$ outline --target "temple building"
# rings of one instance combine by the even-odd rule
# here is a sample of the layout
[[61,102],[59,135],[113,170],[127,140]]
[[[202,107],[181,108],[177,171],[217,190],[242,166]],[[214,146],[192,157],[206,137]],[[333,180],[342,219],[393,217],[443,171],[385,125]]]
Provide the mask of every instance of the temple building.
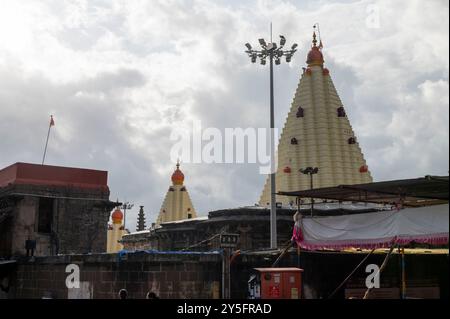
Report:
[[[339,97],[330,75],[330,71],[324,67],[324,58],[322,52],[322,42],[318,46],[315,32],[314,31],[311,49],[307,56],[307,68],[304,68],[278,144],[278,166],[276,174],[276,191],[293,191],[311,189],[310,176],[299,171],[308,167],[318,168],[318,172],[313,176],[314,188],[335,186],[343,184],[355,184],[372,182],[372,178],[355,134],[349,121],[344,106]],[[266,206],[270,204],[270,180],[268,177],[259,201],[260,206]],[[280,196],[275,200],[289,206],[288,197]]]
[[122,238],[122,236],[128,233],[125,229],[123,224],[124,216],[123,212],[117,207],[111,215],[112,223],[108,225],[107,242],[107,253],[114,253],[119,251],[123,249],[123,245],[119,242]]
[[184,175],[180,168],[180,163],[176,163],[176,169],[172,175],[171,179],[173,184],[170,186],[162,204],[156,224],[159,225],[162,223],[175,221],[180,220],[196,218],[197,216],[196,212],[194,208],[186,187],[184,184]]
[[116,204],[109,200],[110,191],[108,185],[108,172],[104,171],[88,169],[23,163],[18,162],[0,170],[0,259],[26,255],[37,256],[43,256],[63,254],[104,253],[107,242],[107,231],[106,227],[110,212]]

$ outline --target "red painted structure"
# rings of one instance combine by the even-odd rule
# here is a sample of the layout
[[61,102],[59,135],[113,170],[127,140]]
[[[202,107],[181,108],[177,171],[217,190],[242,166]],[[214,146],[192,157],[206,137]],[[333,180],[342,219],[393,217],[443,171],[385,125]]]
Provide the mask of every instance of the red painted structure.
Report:
[[25,163],[19,162],[0,170],[0,188],[10,185],[24,184],[27,185],[52,186],[84,188],[107,190],[109,190],[107,185],[108,171],[54,166]]
[[291,267],[292,268],[254,268],[259,274],[259,282],[261,294],[260,299],[300,299],[302,294],[302,275],[303,269]]

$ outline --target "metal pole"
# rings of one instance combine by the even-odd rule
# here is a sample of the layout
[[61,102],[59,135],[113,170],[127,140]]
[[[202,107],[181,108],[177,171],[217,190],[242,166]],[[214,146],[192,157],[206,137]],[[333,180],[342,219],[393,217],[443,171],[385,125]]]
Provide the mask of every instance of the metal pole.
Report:
[[[297,260],[298,268],[300,268],[300,255],[301,249],[300,245],[297,244],[299,243],[296,243],[297,247]],[[298,212],[300,215],[301,218],[301,198],[299,197],[297,197]],[[304,281],[302,279],[302,287],[301,291],[303,291],[303,283]],[[301,299],[301,296],[300,297]]]
[[228,291],[227,298],[230,299],[231,299],[231,249],[228,250],[227,261],[227,283]]
[[[314,198],[311,198],[311,217],[313,216],[314,204]],[[313,174],[311,171],[310,176],[310,181],[311,191],[313,188]]]
[[126,228],[126,212],[127,208],[126,204],[123,206],[124,210],[124,226],[123,224],[124,227],[124,231]]
[[293,244],[295,242],[291,241],[290,240],[288,244],[277,258],[274,263],[273,263],[271,267],[273,268],[276,267],[279,262],[287,252],[293,245]]
[[222,254],[222,299],[226,299],[226,267],[225,256],[226,254],[225,249],[223,249]]
[[276,194],[275,171],[275,142],[274,129],[275,125],[274,116],[274,102],[273,67],[273,53],[271,52],[269,57],[270,59],[270,117],[271,139],[271,174],[270,178],[271,184],[271,199],[270,222],[270,246],[273,250],[277,248],[277,230],[276,203],[276,199],[275,192]]
[[42,165],[44,165],[46,154],[49,138],[50,131],[51,129],[51,125],[49,125],[48,133],[47,135],[45,147],[42,161]]
[[230,282],[231,284],[230,277],[230,250],[229,248],[225,248],[223,249],[222,268],[222,299],[230,299]]
[[331,299],[344,285],[351,277],[360,267],[368,258],[375,250],[375,248],[371,250],[363,259],[352,271],[337,288],[328,296],[328,299]]
[[[391,247],[382,264],[378,271],[377,275],[380,276],[382,272],[385,268],[395,247],[395,242]],[[363,299],[369,299],[370,293],[372,291],[373,287],[369,288],[368,288],[365,293]]]
[[406,274],[405,255],[405,250],[403,246],[401,249],[401,257],[402,275],[402,287],[401,292],[402,290],[402,299],[406,299]]

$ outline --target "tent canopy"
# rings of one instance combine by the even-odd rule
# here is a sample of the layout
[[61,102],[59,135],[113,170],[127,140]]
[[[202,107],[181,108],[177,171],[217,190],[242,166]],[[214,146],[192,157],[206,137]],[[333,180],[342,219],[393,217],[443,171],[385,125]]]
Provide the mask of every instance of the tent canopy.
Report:
[[393,244],[406,245],[413,242],[435,245],[448,245],[449,223],[449,204],[424,207],[412,208],[371,213],[321,217],[305,217],[301,220],[302,238],[297,240],[298,245],[303,248],[312,250],[320,249],[368,248],[366,249],[389,247]]
[[303,198],[317,198],[330,200],[360,202],[367,202],[383,204],[389,204],[398,202],[401,198],[403,206],[416,207],[426,206],[445,203],[449,200],[449,176],[427,176],[422,178],[399,180],[350,185],[341,185],[334,187],[321,188],[289,192],[280,191],[278,195],[293,196]]

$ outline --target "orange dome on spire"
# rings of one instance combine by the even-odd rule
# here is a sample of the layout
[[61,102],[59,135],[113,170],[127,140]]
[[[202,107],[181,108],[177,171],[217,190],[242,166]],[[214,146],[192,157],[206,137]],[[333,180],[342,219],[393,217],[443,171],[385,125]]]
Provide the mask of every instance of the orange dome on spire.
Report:
[[184,175],[180,169],[179,168],[180,164],[181,163],[177,162],[176,167],[177,167],[173,174],[171,178],[173,185],[183,185],[184,179]]
[[324,62],[323,53],[322,55],[321,48],[322,46],[321,41],[319,46],[317,46],[317,43],[316,34],[314,31],[313,36],[313,45],[309,53],[308,54],[306,64],[307,62],[308,66],[313,66],[317,65],[322,66]]
[[114,224],[121,224],[123,220],[124,216],[122,212],[119,208],[116,208],[114,212],[112,213],[111,217],[113,221]]

